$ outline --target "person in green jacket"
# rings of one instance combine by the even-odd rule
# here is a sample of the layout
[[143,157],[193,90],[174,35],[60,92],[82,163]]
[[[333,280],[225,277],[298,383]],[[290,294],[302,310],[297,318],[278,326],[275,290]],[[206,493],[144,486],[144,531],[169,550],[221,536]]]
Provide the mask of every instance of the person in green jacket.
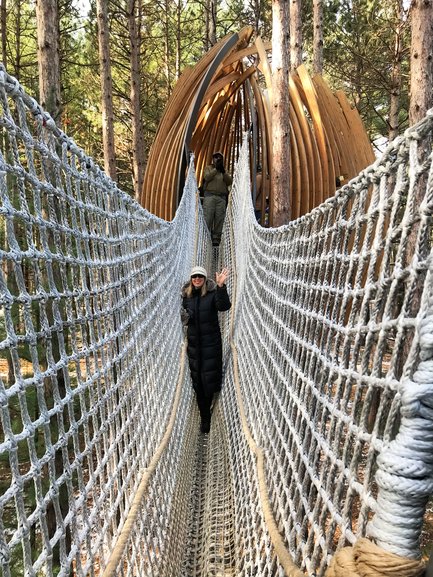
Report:
[[221,152],[215,152],[212,157],[212,164],[205,167],[204,174],[204,190],[203,207],[204,217],[212,238],[213,246],[218,246],[220,242],[225,215],[229,191],[228,187],[232,184],[232,177],[225,171],[224,164],[224,158]]

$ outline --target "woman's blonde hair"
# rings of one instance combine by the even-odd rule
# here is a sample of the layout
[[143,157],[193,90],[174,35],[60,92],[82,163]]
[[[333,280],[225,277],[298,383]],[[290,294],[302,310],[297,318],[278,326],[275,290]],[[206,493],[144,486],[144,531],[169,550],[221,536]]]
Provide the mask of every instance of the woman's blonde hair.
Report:
[[[191,298],[193,293],[193,287],[191,278],[190,281],[185,291],[185,293],[186,297]],[[203,297],[207,294],[207,280],[205,277],[201,290],[200,296]]]

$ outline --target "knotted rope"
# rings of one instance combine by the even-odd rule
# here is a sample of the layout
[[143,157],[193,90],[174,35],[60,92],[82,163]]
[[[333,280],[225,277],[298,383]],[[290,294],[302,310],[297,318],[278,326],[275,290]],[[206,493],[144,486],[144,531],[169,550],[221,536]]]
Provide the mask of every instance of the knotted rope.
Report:
[[328,569],[324,577],[421,577],[425,569],[425,564],[420,560],[414,560],[406,558],[390,553],[379,547],[367,539],[363,538],[358,540],[352,547],[346,547],[337,552],[332,559]]

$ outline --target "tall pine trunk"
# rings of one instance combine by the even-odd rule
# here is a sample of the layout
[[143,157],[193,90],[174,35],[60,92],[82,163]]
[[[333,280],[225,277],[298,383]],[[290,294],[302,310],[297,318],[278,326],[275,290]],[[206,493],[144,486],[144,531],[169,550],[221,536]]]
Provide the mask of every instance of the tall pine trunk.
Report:
[[14,69],[14,73],[15,77],[19,80],[21,79],[21,32],[22,34],[21,25],[22,8],[23,2],[19,0],[17,2],[17,11],[15,33],[15,52]]
[[206,53],[216,42],[216,29],[217,7],[217,0],[205,0],[204,5],[205,19],[205,26],[204,49]]
[[178,80],[181,74],[182,64],[182,48],[181,44],[182,34],[182,23],[181,19],[182,11],[182,3],[178,1],[176,8],[176,81]]
[[411,65],[410,76],[410,99],[409,120],[411,126],[424,117],[427,111],[432,105],[432,96],[433,56],[432,52],[433,0],[413,0],[411,9],[412,15]]
[[217,40],[216,28],[217,20],[217,0],[210,0],[209,3],[209,43],[210,47],[216,44]]
[[405,25],[405,13],[402,0],[398,0],[395,4],[395,21],[394,50],[391,73],[391,88],[389,110],[389,129],[388,136],[390,142],[399,135],[399,116],[401,89],[402,82],[401,73],[401,65],[403,50],[403,36]]
[[102,122],[102,129],[105,172],[116,182],[117,177],[115,155],[114,120],[113,103],[112,99],[113,95],[113,87],[111,69],[111,61],[109,43],[108,9],[107,8],[107,0],[97,0],[96,4],[97,12],[100,72],[101,94]]
[[290,18],[289,16],[290,24],[290,66],[293,71],[303,63],[303,44],[302,21],[302,0],[290,0]]
[[[433,25],[433,0],[413,0],[411,8],[411,31],[410,88],[409,122],[411,126],[423,118],[433,103],[432,93],[433,87],[432,29]],[[419,228],[419,222],[414,222],[409,235],[406,254],[406,265],[412,261],[417,251],[417,240]],[[427,185],[427,173],[419,178],[413,200],[415,209],[419,207],[424,197]],[[417,285],[413,289],[411,301],[411,313],[414,317],[419,309],[422,291],[423,278],[419,278]],[[431,136],[426,135],[418,145],[418,153],[420,158],[426,158],[427,154],[431,153],[432,141]],[[430,250],[430,240],[428,237],[422,246],[418,247],[418,253],[415,257],[420,261],[426,259]],[[411,343],[410,339],[406,339],[402,360],[406,359],[409,353]]]
[[7,66],[7,8],[6,3],[7,5],[7,0],[1,0],[0,7],[1,32],[2,57],[2,61],[5,67]]
[[279,226],[288,222],[291,216],[290,195],[290,135],[289,112],[289,69],[290,65],[289,38],[290,21],[289,14],[289,0],[272,0],[272,108],[271,112],[272,122],[272,154],[273,160],[272,171],[271,224]]
[[260,34],[260,30],[261,12],[261,5],[260,0],[254,0],[254,5],[253,3],[254,9],[254,21],[255,33],[256,37],[261,35]]
[[[57,0],[37,0],[36,5],[40,103],[56,122],[60,125],[61,109],[60,54],[60,30],[58,6]],[[46,369],[50,361],[52,366],[61,358],[58,333],[54,331],[44,344],[46,360],[41,359],[41,366]],[[46,395],[54,395],[53,386],[57,388],[57,395],[64,400],[66,396],[66,388],[63,370],[59,369],[55,376],[47,376],[45,380]],[[71,539],[69,527],[65,527],[65,533],[55,545],[52,552],[54,565],[60,566],[60,552],[63,542],[67,553],[70,549]],[[46,518],[49,535],[52,539],[59,528],[54,502],[50,501],[47,506]],[[67,487],[64,483],[58,487],[60,512],[64,520],[69,510]],[[56,451],[54,463],[55,467],[56,479],[60,478],[64,472],[62,451]],[[64,279],[61,278],[60,268],[52,264],[52,276],[56,288],[62,287]],[[46,309],[47,321],[54,327],[54,298],[51,297]],[[53,169],[48,158],[42,164],[47,181],[53,181]],[[56,253],[56,240],[51,230],[48,237],[52,250]],[[53,196],[49,202],[52,206],[53,213],[57,214],[57,197]],[[56,423],[52,423],[53,436],[60,433]],[[61,300],[57,305],[59,309],[63,308]],[[50,216],[46,215],[47,221]]]
[[140,25],[142,12],[141,0],[128,0],[128,9],[130,44],[130,58],[131,80],[130,101],[131,105],[132,121],[133,157],[133,173],[135,198],[138,200],[140,196],[143,182],[145,162],[144,139],[143,129],[141,120],[140,91],[140,63],[141,41]]
[[38,49],[39,87],[40,93],[39,97],[40,103],[46,111],[48,111],[57,124],[60,122],[61,107],[60,86],[59,31],[59,23],[58,4],[57,0],[37,0],[36,5]]
[[323,71],[323,0],[313,0],[313,73],[322,75]]
[[164,44],[165,64],[164,68],[166,80],[167,94],[167,101],[171,95],[172,87],[171,77],[170,54],[170,37],[171,39],[170,30],[170,5],[169,0],[165,0],[164,21]]

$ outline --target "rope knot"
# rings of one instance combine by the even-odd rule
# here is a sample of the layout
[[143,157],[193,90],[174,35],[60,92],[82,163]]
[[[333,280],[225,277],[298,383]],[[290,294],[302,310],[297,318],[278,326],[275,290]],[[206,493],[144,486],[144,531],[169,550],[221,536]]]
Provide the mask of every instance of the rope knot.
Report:
[[387,552],[369,540],[362,537],[351,547],[346,547],[342,549],[335,554],[327,571],[324,577],[421,577],[425,569],[423,561],[409,559]]

